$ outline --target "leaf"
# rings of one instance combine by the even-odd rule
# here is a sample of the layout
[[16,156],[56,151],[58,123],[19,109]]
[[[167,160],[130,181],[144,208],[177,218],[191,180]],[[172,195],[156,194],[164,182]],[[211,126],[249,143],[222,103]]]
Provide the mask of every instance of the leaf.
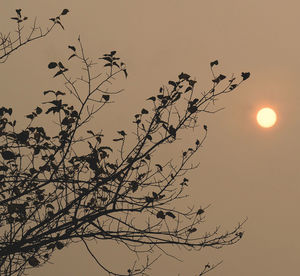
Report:
[[65,93],[60,91],[58,91],[56,92],[55,93],[56,96],[62,95],[65,95]]
[[125,75],[126,79],[128,76],[128,74],[126,69],[123,69],[123,71]]
[[113,139],[113,141],[117,142],[118,141],[124,140],[124,138],[115,138],[117,139]]
[[56,93],[52,90],[46,90],[48,91],[44,91],[43,94],[45,95],[49,93]]
[[65,68],[61,62],[58,62],[58,66],[62,69],[66,69]]
[[176,138],[176,129],[171,125],[169,128],[169,132],[172,137],[173,135],[173,138]]
[[136,192],[138,188],[138,182],[134,181],[133,180],[130,184],[133,192]]
[[53,78],[63,73],[62,69],[61,71],[60,69],[53,77]]
[[157,166],[160,172],[161,171],[163,170],[163,167],[159,164],[155,164],[155,166]]
[[193,105],[191,106],[187,109],[191,114],[192,114],[196,112],[198,108],[196,107],[198,106]]
[[16,13],[17,13],[20,18],[21,16],[21,9],[16,9]]
[[170,81],[167,83],[171,85],[175,87],[178,85],[173,81]]
[[218,65],[218,60],[216,60],[210,63],[211,68],[212,67],[215,65]]
[[38,266],[40,262],[33,256],[29,257],[28,261],[29,265],[32,265],[30,266],[34,267]]
[[190,77],[191,76],[182,72],[178,77],[180,79],[186,80],[187,81]]
[[242,72],[241,75],[243,79],[244,80],[248,79],[250,76],[250,72]]
[[6,150],[7,151],[3,151],[1,154],[4,160],[11,160],[16,158],[16,156],[14,152]]
[[220,79],[220,81],[226,78],[226,76],[221,74],[220,74],[218,78]]
[[77,49],[73,46],[70,46],[69,44],[68,48],[75,52],[76,50]]
[[188,232],[193,233],[197,231],[197,228],[192,228],[188,229]]
[[193,80],[189,80],[189,85],[193,87],[197,82],[198,81]]
[[75,55],[77,54],[73,54],[67,59],[69,60],[73,57],[77,56]]
[[150,100],[155,101],[156,99],[156,97],[154,96],[151,97],[146,100]]
[[197,215],[200,215],[204,213],[204,210],[200,208],[197,212]]
[[60,21],[56,21],[56,23],[60,25],[64,31],[64,26],[62,25]]
[[113,59],[111,57],[107,56],[103,57],[98,59],[102,59],[108,61],[110,63],[112,63]]
[[57,67],[58,64],[55,62],[50,62],[48,65],[49,70],[50,69],[55,69],[53,68]]
[[113,56],[116,54],[116,51],[111,51],[110,55]]
[[127,135],[125,132],[126,131],[120,130],[122,131],[117,131],[119,134],[123,136],[123,137]]
[[141,111],[141,114],[148,114],[149,113],[148,110],[147,110],[143,108]]
[[20,19],[17,17],[11,17],[11,19],[19,21],[18,20]]
[[63,12],[62,10],[61,15],[65,15],[70,11],[67,9],[63,9]]
[[156,217],[161,219],[165,219],[165,215],[163,211],[159,211],[156,216]]
[[110,97],[110,95],[103,95],[102,97],[105,101],[109,101]]
[[39,107],[38,107],[35,109],[37,114],[41,114],[42,113],[42,109]]
[[145,199],[147,203],[149,203],[153,202],[153,198],[152,198],[148,196],[146,196]]
[[203,125],[204,130],[207,131],[207,125]]
[[25,144],[27,141],[29,137],[29,131],[22,131],[21,133],[17,134],[17,138],[18,140],[21,144]]
[[174,219],[177,217],[171,212],[166,212],[166,215]]
[[62,242],[57,242],[56,244],[56,248],[60,250],[63,249],[64,245]]

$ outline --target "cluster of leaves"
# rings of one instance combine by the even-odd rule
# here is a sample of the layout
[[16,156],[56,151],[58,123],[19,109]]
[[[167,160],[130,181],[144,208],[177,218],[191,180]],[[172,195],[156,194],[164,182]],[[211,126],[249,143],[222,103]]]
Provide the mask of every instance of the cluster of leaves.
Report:
[[[191,145],[186,147],[176,161],[168,160],[165,164],[155,160],[156,152],[165,145],[173,143],[182,136],[183,131],[197,127],[199,113],[208,111],[216,98],[223,94],[230,92],[249,77],[250,73],[242,73],[242,80],[231,78],[224,87],[219,86],[225,80],[225,76],[221,75],[213,80],[213,87],[196,98],[194,92],[196,82],[186,73],[179,74],[178,79],[170,81],[152,96],[148,98],[147,106],[142,108],[134,117],[135,135],[127,135],[126,130],[119,130],[111,145],[102,144],[103,136],[101,131],[88,130],[83,132],[84,127],[99,110],[109,103],[110,97],[120,92],[104,89],[104,85],[110,85],[115,76],[123,74],[127,77],[126,66],[116,56],[116,51],[112,51],[99,59],[105,61],[103,74],[95,74],[95,64],[85,56],[80,38],[79,41],[80,51],[74,46],[67,46],[73,52],[69,59],[76,58],[86,75],[80,78],[72,78],[72,72],[61,61],[48,63],[49,70],[58,69],[54,76],[62,78],[69,93],[75,103],[71,105],[65,92],[49,90],[42,93],[51,99],[43,103],[46,108],[37,107],[32,113],[26,116],[30,121],[27,127],[18,132],[16,122],[12,117],[12,108],[0,108],[0,150],[2,158],[0,162],[0,225],[1,229],[0,244],[0,273],[6,275],[9,270],[11,275],[19,274],[29,267],[35,267],[49,260],[52,254],[56,249],[60,250],[73,241],[92,239],[108,239],[123,243],[135,253],[150,251],[155,247],[160,251],[160,246],[171,244],[196,249],[207,247],[218,248],[235,243],[242,237],[240,224],[230,232],[220,233],[218,228],[210,233],[198,234],[199,225],[204,221],[205,208],[189,208],[185,210],[178,209],[177,202],[186,197],[185,190],[189,181],[184,175],[196,166],[191,165],[191,159],[200,149],[207,135],[208,128],[204,124],[201,136]],[[55,118],[58,130],[55,136],[49,135],[46,127],[38,125],[39,119],[47,120],[51,116]],[[142,275],[147,266],[140,269],[130,268],[130,275]],[[134,146],[127,146],[127,139],[135,137]],[[85,91],[80,91],[77,80],[86,85]],[[56,17],[54,22],[59,24],[60,17]],[[210,67],[218,65],[216,60]],[[60,15],[67,14],[65,9]]]

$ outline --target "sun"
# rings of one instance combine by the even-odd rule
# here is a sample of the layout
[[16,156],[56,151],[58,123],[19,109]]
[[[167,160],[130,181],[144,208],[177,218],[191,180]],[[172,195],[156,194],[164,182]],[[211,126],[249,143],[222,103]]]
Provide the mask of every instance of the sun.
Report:
[[259,125],[264,128],[269,128],[275,125],[275,124],[277,120],[277,116],[275,112],[272,108],[266,107],[261,109],[260,109],[257,114],[256,118]]

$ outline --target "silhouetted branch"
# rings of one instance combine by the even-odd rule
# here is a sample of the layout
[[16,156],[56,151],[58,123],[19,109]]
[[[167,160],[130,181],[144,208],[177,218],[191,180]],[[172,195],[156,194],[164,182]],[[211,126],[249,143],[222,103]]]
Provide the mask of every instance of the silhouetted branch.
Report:
[[[82,241],[90,254],[102,269],[113,275],[146,275],[146,271],[154,261],[147,260],[144,266],[137,268],[135,263],[125,274],[116,273],[110,270],[100,262],[88,247],[86,240],[110,240],[124,244],[127,248],[136,254],[153,253],[156,249],[171,256],[164,248],[165,245],[174,245],[191,250],[200,250],[206,247],[219,248],[234,244],[242,238],[242,228],[245,220],[230,231],[222,232],[220,226],[209,232],[200,234],[199,227],[203,222],[208,207],[190,207],[185,204],[185,209],[179,208],[179,202],[185,200],[188,196],[185,192],[189,182],[186,174],[199,166],[192,163],[192,159],[202,146],[208,135],[208,125],[203,125],[195,142],[185,147],[162,163],[159,158],[160,149],[181,139],[191,130],[198,127],[198,116],[202,113],[215,113],[214,103],[221,95],[231,92],[249,77],[250,73],[242,73],[240,80],[233,77],[227,81],[224,75],[217,75],[212,68],[219,63],[215,60],[211,65],[213,86],[195,97],[195,82],[187,73],[181,73],[176,80],[170,81],[151,97],[147,99],[147,105],[134,115],[133,123],[135,130],[134,134],[127,134],[128,130],[119,130],[109,146],[103,143],[103,130],[88,130],[88,123],[109,104],[113,103],[112,98],[122,91],[111,87],[115,78],[122,76],[127,78],[128,74],[126,66],[113,50],[99,58],[100,64],[93,61],[86,56],[82,42],[78,37],[78,50],[74,45],[67,46],[70,52],[69,61],[65,64],[58,60],[49,62],[48,67],[53,73],[53,77],[62,78],[67,92],[50,90],[42,92],[48,99],[26,116],[29,121],[28,126],[20,130],[12,116],[12,108],[0,107],[0,205],[0,275],[21,275],[26,269],[39,266],[49,261],[52,253],[75,241]],[[21,21],[18,25],[17,45],[5,52],[4,58],[21,46],[33,40],[32,36],[23,42]],[[55,135],[50,135],[46,125],[39,123],[50,118],[56,124]],[[2,49],[8,49],[6,45],[14,45],[8,36],[2,42]],[[61,25],[60,17],[52,19],[53,25],[44,35],[49,33],[56,24]],[[199,275],[203,275],[218,265],[212,266],[207,265]],[[77,76],[72,66],[82,68],[83,75]],[[18,10],[18,20],[25,20]],[[107,115],[102,120],[110,120]],[[67,14],[66,9],[60,15]]]
[[22,10],[17,8],[16,13],[17,13],[16,17],[11,17],[11,19],[15,21],[17,25],[16,36],[12,36],[10,32],[8,34],[4,34],[0,32],[0,63],[4,63],[8,59],[9,55],[25,45],[35,40],[42,38],[46,36],[53,30],[54,26],[59,25],[64,29],[63,25],[62,25],[60,17],[67,14],[69,11],[66,9],[63,10],[60,15],[59,15],[54,18],[49,19],[53,24],[44,31],[43,31],[41,27],[37,26],[37,22],[36,17],[31,27],[31,31],[26,35],[24,31],[25,24],[29,17],[21,15]]

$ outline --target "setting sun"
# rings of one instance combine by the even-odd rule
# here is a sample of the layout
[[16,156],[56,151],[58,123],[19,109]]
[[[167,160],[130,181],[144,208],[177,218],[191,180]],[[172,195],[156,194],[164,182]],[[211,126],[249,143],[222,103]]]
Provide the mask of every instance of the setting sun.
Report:
[[259,125],[264,128],[268,128],[273,127],[277,120],[277,116],[274,110],[268,107],[266,107],[261,109],[260,109],[257,114],[256,118]]

